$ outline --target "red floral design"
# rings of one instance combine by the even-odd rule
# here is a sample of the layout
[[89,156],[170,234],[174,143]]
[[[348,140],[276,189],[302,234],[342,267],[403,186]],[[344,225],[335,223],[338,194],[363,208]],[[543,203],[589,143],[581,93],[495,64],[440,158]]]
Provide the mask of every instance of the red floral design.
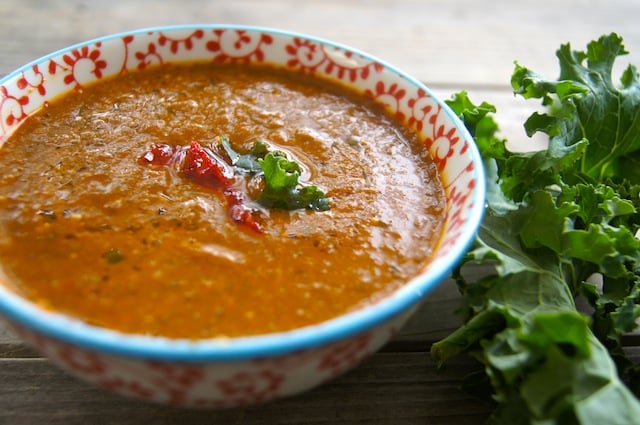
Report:
[[449,215],[448,237],[451,241],[451,245],[454,245],[456,238],[450,237],[452,233],[461,233],[466,221],[466,214],[471,208],[473,200],[471,195],[477,183],[475,179],[469,177],[474,169],[473,161],[469,161],[467,165],[455,176],[451,180],[445,188],[449,193],[450,202],[452,206]]
[[331,346],[323,356],[318,366],[319,370],[329,370],[332,375],[337,375],[349,369],[359,363],[369,354],[368,349],[370,343],[373,337],[372,333],[367,332],[361,334],[354,338]]
[[287,61],[287,67],[296,68],[310,72],[314,71],[328,58],[322,46],[310,40],[294,38],[291,45],[290,43],[285,47],[286,51],[292,58]]
[[437,108],[424,109],[426,118],[431,132],[424,140],[441,175],[446,175],[445,190],[448,194],[449,206],[447,217],[448,221],[445,235],[437,255],[443,257],[447,255],[450,249],[456,245],[459,238],[463,234],[468,212],[472,209],[473,205],[472,193],[477,183],[474,177],[474,165],[471,159],[464,160],[464,156],[468,155],[469,145],[461,136],[456,127],[447,121],[442,107],[438,104]]
[[426,137],[425,143],[431,153],[433,159],[441,173],[448,167],[448,162],[456,153],[455,149],[460,142],[462,149],[467,149],[463,139],[461,139],[455,127],[449,127],[439,122],[442,112],[442,107],[438,105],[435,111],[428,117],[428,122],[432,129],[431,134]]
[[196,30],[186,37],[181,38],[177,38],[171,37],[161,32],[157,43],[161,46],[169,45],[171,53],[176,54],[182,44],[186,50],[192,50],[194,46],[194,39],[202,39],[204,35],[204,30]]
[[[330,48],[313,41],[305,39],[294,38],[291,43],[286,45],[285,50],[292,58],[287,61],[287,66],[293,69],[298,69],[307,73],[314,73],[321,70],[328,75],[333,75],[340,79],[347,79],[352,82],[356,81],[358,78],[365,80],[370,76],[372,71],[377,72],[382,71],[383,67],[380,63],[368,62],[361,64],[355,60],[353,53],[336,48],[334,55],[328,53]],[[337,61],[340,57],[344,58],[344,61]]]
[[137,69],[142,70],[153,64],[163,64],[163,60],[162,55],[158,52],[154,43],[149,43],[146,52],[136,52],[134,56],[139,61]]
[[44,75],[39,69],[38,63],[29,70],[24,72],[23,72],[16,82],[16,86],[21,90],[24,90],[30,87],[36,90],[39,95],[43,96],[46,94],[46,90],[44,86]]
[[198,365],[176,364],[169,364],[157,361],[149,361],[147,364],[150,370],[155,372],[153,380],[158,387],[171,388],[179,387],[184,389],[191,387],[198,382],[202,381],[204,377],[204,371],[203,367]]
[[416,130],[421,131],[427,118],[434,109],[433,106],[434,100],[422,89],[418,89],[415,98],[409,99],[408,104],[412,111],[412,113],[408,121],[408,125],[416,128]]
[[97,381],[97,385],[105,389],[115,391],[121,394],[130,396],[146,400],[152,400],[156,399],[156,392],[152,389],[146,387],[137,380],[125,380],[121,378],[114,377]]
[[265,401],[275,397],[284,380],[285,376],[281,373],[270,370],[262,370],[257,372],[239,372],[226,379],[218,381],[216,384],[219,390],[224,394],[225,398],[239,405]]
[[100,355],[89,352],[76,349],[68,345],[60,345],[57,350],[57,358],[70,370],[86,375],[102,375],[107,369],[107,365],[102,361],[102,357]]
[[[14,96],[9,93],[6,87],[0,85],[0,117],[1,119],[0,126],[6,133],[6,128],[13,126],[25,119],[28,116],[24,110],[24,106],[28,104],[30,100],[27,95],[18,96]],[[0,137],[1,141],[4,137]]]
[[374,91],[368,90],[365,91],[365,95],[374,98],[379,103],[387,106],[389,110],[394,112],[397,119],[401,120],[401,121],[405,119],[405,115],[401,110],[401,102],[406,94],[406,90],[398,86],[398,84],[393,83],[388,86],[387,87],[383,81],[378,81],[375,85]]
[[216,62],[245,62],[247,63],[251,61],[261,62],[265,59],[265,54],[261,47],[265,44],[273,44],[273,37],[268,34],[256,34],[243,30],[213,30],[216,38],[206,43],[206,49],[214,54],[213,60]]
[[[68,53],[63,55],[61,59],[63,64],[52,59],[49,63],[48,72],[54,75],[59,67],[68,72],[63,81],[66,85],[81,88],[86,80],[99,79],[103,77],[103,71],[107,66],[107,61],[101,58],[101,43],[97,43],[93,48],[87,45],[72,50]],[[90,78],[91,73],[95,78]]]

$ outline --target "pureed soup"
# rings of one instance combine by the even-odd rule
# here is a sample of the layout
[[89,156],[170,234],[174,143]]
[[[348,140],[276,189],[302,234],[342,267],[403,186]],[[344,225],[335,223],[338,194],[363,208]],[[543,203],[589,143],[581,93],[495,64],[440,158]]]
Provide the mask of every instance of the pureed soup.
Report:
[[75,316],[89,323],[126,332],[192,339],[279,332],[323,321],[373,302],[401,285],[424,268],[441,234],[445,200],[436,168],[418,140],[374,104],[342,87],[291,71],[235,65],[193,64],[168,66],[121,75],[62,97],[25,121],[0,150],[0,207],[0,263],[14,290],[46,308]]

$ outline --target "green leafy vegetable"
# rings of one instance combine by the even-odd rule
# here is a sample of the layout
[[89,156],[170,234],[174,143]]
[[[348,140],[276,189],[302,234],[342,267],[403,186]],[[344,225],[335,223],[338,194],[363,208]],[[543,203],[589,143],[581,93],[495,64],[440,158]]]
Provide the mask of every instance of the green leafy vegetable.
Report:
[[220,143],[223,148],[231,160],[231,164],[239,169],[248,173],[257,173],[262,170],[258,162],[259,158],[264,157],[268,151],[268,145],[259,139],[255,141],[253,146],[250,152],[246,154],[240,154],[233,149],[228,138],[224,136],[220,138]]
[[[524,125],[529,135],[541,131],[549,135],[549,145],[545,150],[521,153],[508,151],[504,140],[497,137],[498,127],[491,115],[496,110],[489,104],[474,105],[463,91],[447,102],[464,121],[477,142],[484,159],[489,182],[485,217],[472,247],[453,274],[463,297],[463,325],[448,337],[432,346],[431,354],[439,365],[462,352],[476,357],[485,369],[466,384],[471,388],[487,383],[497,407],[490,421],[495,424],[588,425],[637,423],[640,419],[639,385],[636,381],[640,368],[625,356],[620,337],[635,329],[640,312],[640,241],[635,237],[640,224],[640,82],[636,68],[630,64],[623,73],[618,87],[612,82],[612,70],[616,57],[626,53],[620,37],[612,33],[588,44],[586,52],[572,50],[568,43],[559,48],[560,79],[548,80],[517,63],[512,79],[514,91],[525,98],[541,98],[545,113],[533,113]],[[484,263],[494,265],[496,272],[471,282],[465,276],[465,264]],[[590,316],[576,308],[576,299],[586,298],[594,311]]]
[[259,200],[263,204],[268,206],[291,210],[303,208],[320,211],[327,211],[330,207],[329,200],[325,196],[324,192],[319,189],[315,186],[300,186],[298,182],[300,175],[300,168],[298,163],[289,160],[278,152],[274,153],[269,152],[264,158],[257,159],[264,173],[265,183],[265,187]]
[[220,144],[228,155],[232,165],[243,173],[259,176],[264,179],[264,187],[257,201],[268,208],[277,208],[289,210],[302,209],[321,211],[326,211],[330,209],[330,201],[322,190],[312,185],[303,185],[299,183],[300,173],[300,164],[287,158],[283,152],[277,151],[270,152],[267,144],[260,140],[255,141],[250,153],[240,154],[233,149],[228,138],[222,136]]

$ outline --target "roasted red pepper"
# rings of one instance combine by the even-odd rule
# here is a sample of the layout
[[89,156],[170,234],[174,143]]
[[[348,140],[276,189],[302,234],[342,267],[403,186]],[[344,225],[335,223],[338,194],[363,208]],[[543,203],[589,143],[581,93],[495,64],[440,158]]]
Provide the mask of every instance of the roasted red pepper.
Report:
[[202,186],[211,187],[226,188],[232,186],[234,182],[232,170],[227,168],[222,160],[216,158],[211,154],[207,153],[198,142],[192,141],[186,153],[181,170],[184,175]]
[[139,163],[146,165],[169,166],[174,165],[181,174],[198,184],[205,187],[222,189],[227,205],[228,214],[234,222],[245,225],[252,230],[261,233],[262,229],[254,215],[254,210],[245,205],[245,195],[236,187],[233,170],[220,158],[204,149],[198,142],[192,141],[188,148],[163,144],[153,146],[139,158]]

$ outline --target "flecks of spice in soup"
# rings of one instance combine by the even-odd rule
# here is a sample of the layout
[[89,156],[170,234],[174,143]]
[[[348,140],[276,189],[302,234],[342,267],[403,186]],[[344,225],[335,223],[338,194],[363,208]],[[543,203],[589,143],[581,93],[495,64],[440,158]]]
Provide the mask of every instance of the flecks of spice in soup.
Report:
[[[435,167],[418,141],[372,104],[342,88],[301,75],[271,69],[202,64],[166,67],[133,73],[102,82],[59,99],[25,122],[0,150],[1,181],[0,186],[0,263],[16,291],[48,308],[78,317],[90,323],[127,332],[189,338],[248,335],[281,331],[324,321],[370,302],[401,285],[424,267],[440,234],[444,203],[443,191]],[[216,144],[220,136],[227,135],[236,148],[247,150],[258,138],[286,152],[303,166],[303,178],[323,189],[331,199],[330,211],[260,211],[264,234],[248,231],[229,220],[221,194],[190,182],[165,169],[142,166],[136,160],[153,144],[185,145],[194,140],[205,146]]]

